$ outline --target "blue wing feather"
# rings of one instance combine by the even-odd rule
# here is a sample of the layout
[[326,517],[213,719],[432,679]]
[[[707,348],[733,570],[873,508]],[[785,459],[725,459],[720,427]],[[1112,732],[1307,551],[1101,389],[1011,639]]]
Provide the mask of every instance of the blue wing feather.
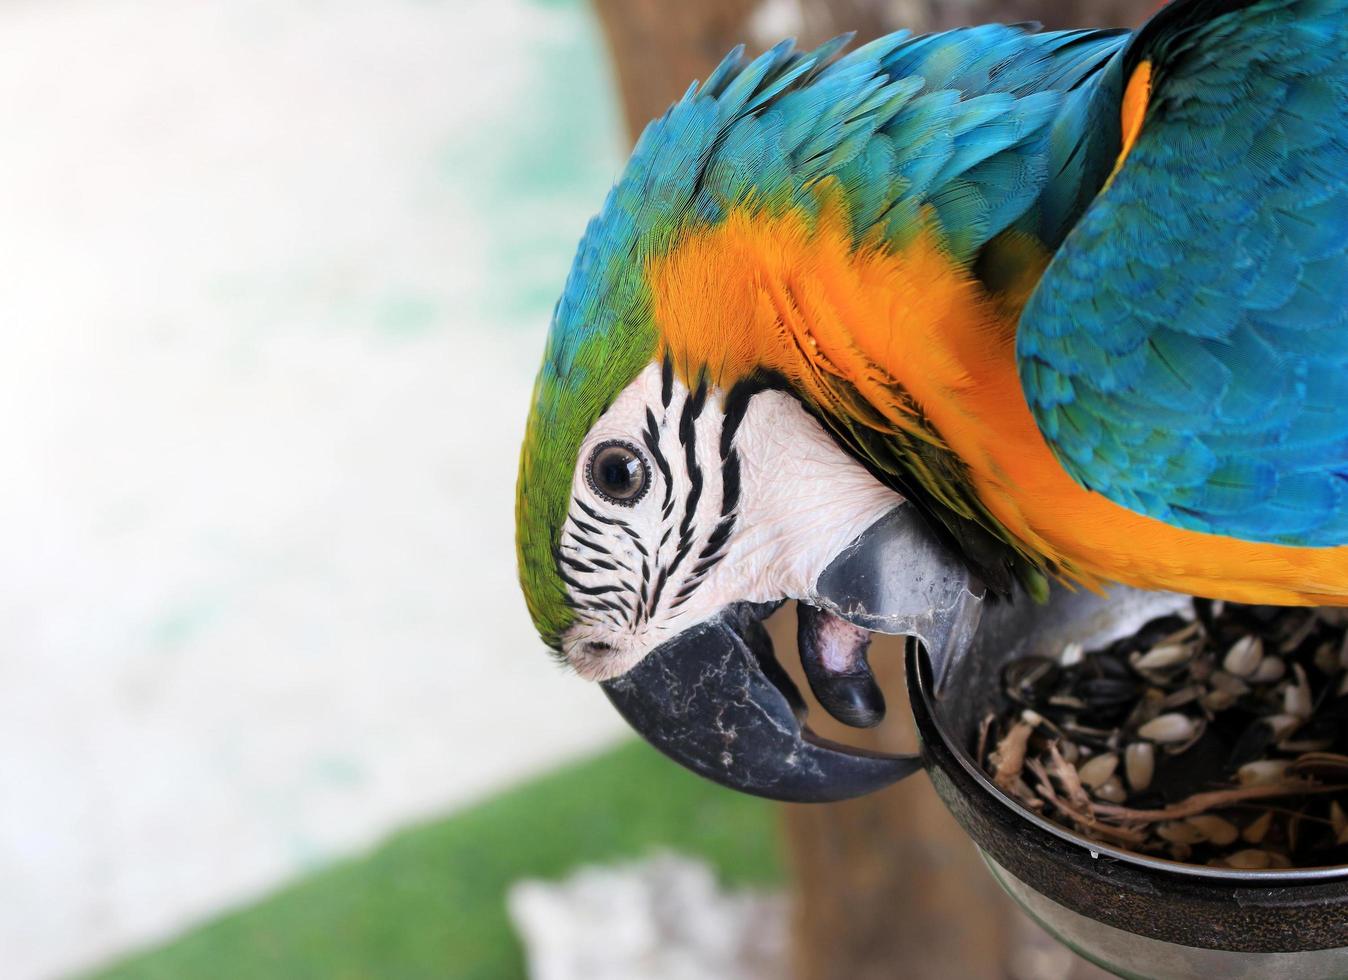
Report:
[[1017,340],[1023,390],[1046,438],[1076,480],[1123,505],[1181,527],[1249,540],[1313,547],[1348,544],[1348,0],[1262,0],[1205,16],[1189,15],[1213,4],[1179,2],[1125,57],[1153,61],[1153,91],[1139,139],[1115,181],[1094,201],[1059,250],[1022,316]]

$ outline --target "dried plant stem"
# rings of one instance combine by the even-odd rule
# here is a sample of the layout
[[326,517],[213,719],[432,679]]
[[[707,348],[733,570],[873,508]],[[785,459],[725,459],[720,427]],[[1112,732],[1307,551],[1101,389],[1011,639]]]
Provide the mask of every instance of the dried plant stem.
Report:
[[1195,794],[1179,802],[1162,809],[1141,810],[1113,804],[1091,803],[1091,809],[1095,815],[1124,821],[1144,823],[1185,818],[1247,800],[1302,794],[1315,795],[1347,790],[1348,785],[1323,785],[1304,780],[1291,779],[1267,784],[1226,789]]
[[998,743],[993,754],[993,760],[995,764],[994,782],[998,787],[1010,792],[1019,778],[1024,766],[1028,740],[1033,730],[1032,726],[1023,722],[1017,722]]
[[1257,805],[1241,803],[1235,803],[1232,808],[1243,811],[1247,810],[1258,814],[1269,813],[1289,817],[1298,817],[1305,820],[1328,827],[1332,825],[1332,821],[1326,817],[1319,817],[1307,814],[1290,808],[1265,805]]
[[1147,836],[1144,832],[1132,830],[1099,821],[1089,812],[1080,811],[1061,799],[1053,789],[1044,767],[1037,760],[1031,759],[1026,762],[1026,767],[1037,777],[1038,785],[1036,789],[1039,795],[1080,827],[1088,829],[1101,838],[1112,839],[1121,844],[1137,846],[1145,842]]
[[1060,751],[1058,741],[1049,744],[1052,774],[1056,776],[1073,806],[1078,810],[1089,811],[1090,799],[1083,786],[1077,769],[1065,760]]

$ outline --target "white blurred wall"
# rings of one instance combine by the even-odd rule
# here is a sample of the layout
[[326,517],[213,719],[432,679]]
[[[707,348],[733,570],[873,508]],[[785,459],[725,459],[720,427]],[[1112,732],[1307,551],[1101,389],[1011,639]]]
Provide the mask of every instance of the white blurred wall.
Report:
[[547,315],[582,227],[620,166],[621,139],[594,26],[578,3],[516,0],[307,0],[298,3],[151,0],[21,0],[0,5],[0,684],[0,975],[46,977],[164,935],[328,859],[616,737],[621,725],[595,689],[558,671],[534,638],[514,580],[512,515],[516,452]]

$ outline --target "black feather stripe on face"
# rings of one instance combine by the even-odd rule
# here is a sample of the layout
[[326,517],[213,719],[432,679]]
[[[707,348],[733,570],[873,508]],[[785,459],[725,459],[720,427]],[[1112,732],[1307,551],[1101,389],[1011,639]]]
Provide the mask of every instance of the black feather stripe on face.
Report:
[[[670,612],[684,605],[726,556],[736,523],[741,494],[741,459],[734,442],[753,395],[769,386],[757,381],[735,385],[724,399],[721,428],[714,444],[718,450],[721,499],[717,521],[698,549],[698,510],[707,487],[707,475],[699,458],[698,424],[711,394],[705,376],[677,407],[677,422],[670,426],[674,397],[672,368],[667,360],[662,364],[661,395],[663,426],[652,405],[645,408],[644,430],[639,434],[652,466],[664,484],[657,544],[654,530],[646,530],[647,540],[626,520],[604,513],[579,498],[569,520],[566,549],[574,554],[559,554],[564,579],[577,593],[575,607],[583,619],[631,628],[653,620],[666,600]],[[687,475],[687,492],[677,495],[673,468],[662,444],[662,434],[677,437]],[[611,546],[615,533],[629,541],[641,557],[639,574]],[[604,585],[584,586],[574,573],[601,575],[608,571]],[[678,587],[671,600],[668,595],[677,581]],[[607,584],[620,577],[622,584]]]
[[604,524],[630,529],[630,524],[617,518],[604,515],[598,512],[588,505],[582,500],[577,499],[575,502],[585,514],[594,520]]
[[663,360],[661,374],[661,397],[662,405],[666,410],[671,403],[673,390],[673,366],[671,358],[667,355]]
[[659,429],[653,412],[647,407],[646,414],[646,428],[643,433],[643,441],[648,451],[651,455],[663,478],[665,490],[662,506],[663,515],[666,519],[672,502],[673,478],[671,468],[659,445]]

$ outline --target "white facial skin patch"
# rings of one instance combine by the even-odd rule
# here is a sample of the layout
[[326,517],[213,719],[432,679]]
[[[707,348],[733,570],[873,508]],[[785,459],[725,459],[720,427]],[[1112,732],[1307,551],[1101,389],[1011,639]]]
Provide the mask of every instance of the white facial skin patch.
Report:
[[[566,659],[587,679],[606,680],[625,673],[657,646],[738,601],[764,602],[809,596],[822,569],[869,526],[903,500],[838,447],[792,395],[772,389],[755,392],[693,391],[650,364],[600,417],[580,447],[573,477],[571,506],[559,541],[559,563],[577,619],[562,639]],[[645,485],[628,501],[604,493],[614,460],[626,460]]]

